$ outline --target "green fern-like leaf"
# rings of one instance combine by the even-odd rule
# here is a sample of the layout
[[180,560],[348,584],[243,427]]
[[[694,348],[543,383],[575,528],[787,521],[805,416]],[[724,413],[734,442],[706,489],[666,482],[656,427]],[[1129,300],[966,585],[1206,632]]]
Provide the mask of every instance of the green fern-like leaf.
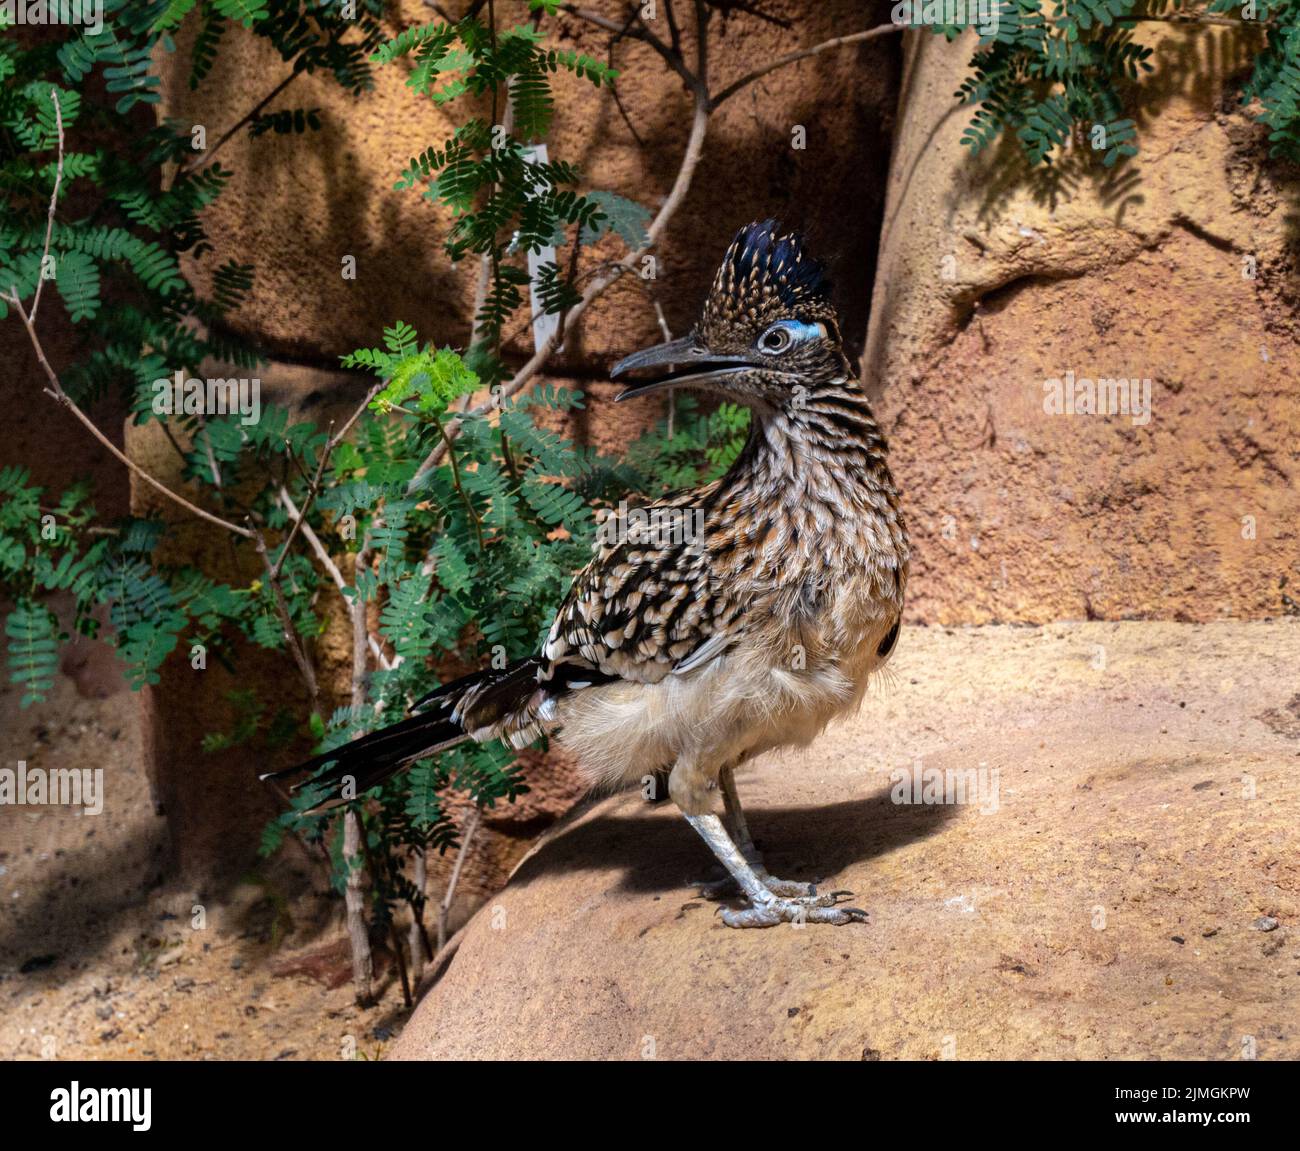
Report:
[[50,610],[29,600],[20,600],[6,618],[5,629],[11,683],[20,684],[23,690],[19,705],[23,709],[45,700],[52,689],[58,665],[58,644],[57,621]]
[[554,112],[554,100],[549,83],[543,70],[532,63],[527,70],[515,76],[510,86],[515,118],[515,130],[522,139],[527,140],[544,135],[549,128]]
[[391,587],[388,600],[380,614],[380,627],[383,634],[392,644],[398,655],[405,659],[422,659],[428,652],[427,636],[428,626],[424,619],[425,601],[428,595],[432,576],[417,572]]
[[160,683],[160,669],[166,658],[177,647],[180,633],[186,623],[186,617],[177,611],[157,617],[139,620],[124,631],[117,632],[118,654],[125,664],[128,682],[134,691],[146,686]]
[[454,42],[456,34],[455,27],[441,21],[435,21],[421,26],[414,26],[406,29],[402,33],[379,46],[371,56],[371,60],[377,64],[387,64],[420,48],[433,50],[436,45],[449,45]]
[[211,0],[217,11],[227,18],[237,22],[249,29],[258,22],[269,18],[268,0]]
[[539,472],[530,472],[525,478],[522,488],[524,499],[544,523],[550,525],[569,524],[589,515],[585,501],[582,496],[558,483],[547,481]]
[[546,65],[551,72],[563,67],[578,76],[587,79],[598,87],[602,84],[611,85],[619,74],[617,70],[600,60],[574,51],[558,51],[552,50],[546,54]]
[[165,8],[153,25],[154,29],[159,31],[176,27],[180,24],[188,13],[193,10],[198,0],[167,0]]
[[74,324],[94,317],[100,309],[100,280],[98,266],[90,256],[83,252],[74,250],[63,253],[56,261],[56,283]]
[[583,228],[582,243],[591,244],[608,231],[615,233],[634,251],[646,246],[649,241],[647,227],[651,217],[650,211],[634,201],[608,191],[594,191],[587,194],[587,199],[597,205],[601,215]]
[[473,582],[473,576],[468,560],[455,541],[449,534],[443,534],[433,549],[431,555],[435,562],[438,581],[452,596],[461,596],[469,591]]
[[1025,123],[1017,133],[1031,164],[1051,163],[1051,154],[1064,146],[1069,137],[1073,123],[1064,95],[1056,94],[1043,101],[1029,115]]

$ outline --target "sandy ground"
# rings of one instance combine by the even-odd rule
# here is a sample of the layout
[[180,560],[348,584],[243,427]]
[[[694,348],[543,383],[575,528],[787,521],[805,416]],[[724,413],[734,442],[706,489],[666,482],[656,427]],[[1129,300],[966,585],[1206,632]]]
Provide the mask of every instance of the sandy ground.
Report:
[[[162,882],[167,843],[140,764],[133,696],[85,699],[64,679],[50,703],[20,713],[15,689],[0,690],[0,766],[102,766],[108,787],[102,815],[65,807],[0,807],[0,1058],[292,1058],[583,1055],[641,1058],[648,1042],[659,1057],[1238,1057],[1247,1039],[1260,1058],[1300,1057],[1300,622],[1195,625],[1110,623],[909,630],[885,683],[853,722],[833,729],[807,752],[762,758],[741,781],[753,827],[776,873],[849,887],[872,916],[868,926],[730,932],[686,882],[707,870],[708,856],[674,811],[627,795],[588,806],[549,836],[464,933],[459,949],[409,1025],[391,971],[375,1009],[353,1006],[337,900],[321,895],[322,879],[288,864],[261,865],[228,891],[180,891]],[[890,773],[920,763],[924,768],[997,770],[996,792],[959,805],[896,805]]]
[[69,679],[59,678],[55,695],[44,704],[20,712],[17,689],[0,690],[0,766],[14,767],[19,758],[37,768],[103,767],[105,807],[97,816],[66,806],[0,807],[0,1058],[326,1059],[378,1057],[404,1017],[400,989],[386,973],[380,1003],[366,1011],[353,1004],[337,902],[314,893],[324,881],[283,864],[258,866],[245,879],[219,894],[179,890],[162,882],[167,846],[165,823],[155,815],[140,758],[135,698],[126,691],[101,699],[81,697]]

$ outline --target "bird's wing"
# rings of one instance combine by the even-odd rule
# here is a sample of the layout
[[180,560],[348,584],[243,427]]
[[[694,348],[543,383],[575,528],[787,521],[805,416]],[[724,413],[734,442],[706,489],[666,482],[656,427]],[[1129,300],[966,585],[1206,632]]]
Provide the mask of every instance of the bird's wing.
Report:
[[[569,693],[620,679],[647,684],[689,673],[725,651],[741,633],[744,606],[732,582],[718,579],[708,548],[708,517],[702,512],[681,530],[653,531],[648,539],[620,532],[615,541],[600,543],[592,560],[576,578],[560,608],[541,653],[499,668],[485,668],[439,687],[413,704],[411,716],[275,775],[313,771],[312,782],[323,790],[322,807],[340,801],[336,787],[349,778],[362,794],[418,759],[465,741],[498,738],[522,748],[554,725],[557,701]],[[657,504],[658,510],[687,511],[704,507],[709,488]],[[715,545],[733,538],[726,524],[715,524]]]
[[[743,605],[730,585],[718,580],[708,552],[706,517],[694,509],[703,505],[705,493],[697,490],[667,500],[645,510],[652,526],[648,536],[630,527],[615,541],[598,543],[596,556],[576,578],[553,623],[541,657],[553,667],[576,663],[596,669],[604,676],[642,682],[657,682],[669,674],[686,674],[722,652],[740,635]],[[660,513],[658,530],[654,530],[655,512]]]

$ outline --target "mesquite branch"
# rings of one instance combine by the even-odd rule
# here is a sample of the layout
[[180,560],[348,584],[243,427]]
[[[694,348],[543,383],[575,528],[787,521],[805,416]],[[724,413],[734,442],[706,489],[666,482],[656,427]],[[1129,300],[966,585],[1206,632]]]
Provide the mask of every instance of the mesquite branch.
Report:
[[57,156],[55,180],[47,216],[47,225],[40,265],[41,269],[30,312],[23,305],[16,286],[11,289],[9,297],[27,333],[38,362],[48,382],[45,393],[72,413],[111,454],[134,474],[172,501],[198,517],[238,536],[253,539],[253,532],[229,522],[203,509],[172,490],[151,475],[117,448],[68,394],[46,356],[35,323],[49,260],[55,214],[64,165],[65,142],[62,112],[57,89],[51,88],[51,94],[57,127]]
[[782,56],[711,95],[708,84],[708,9],[702,0],[696,0],[696,49],[694,65],[688,64],[671,4],[666,1],[671,39],[666,42],[648,27],[635,7],[621,22],[572,4],[563,5],[563,12],[614,34],[614,40],[633,39],[649,45],[681,79],[692,96],[692,119],[685,150],[670,192],[647,229],[646,242],[621,260],[601,271],[591,280],[576,303],[562,314],[556,330],[493,397],[470,407],[446,423],[444,436],[421,464],[407,490],[415,492],[426,474],[445,459],[466,420],[489,415],[502,401],[522,392],[545,366],[561,338],[600,296],[627,273],[636,270],[644,258],[656,247],[668,225],[685,200],[701,157],[711,115],[721,104],[747,86],[778,69],[834,49],[899,32],[901,27],[892,23],[835,38]]
[[482,808],[476,804],[466,821],[460,847],[443,897],[440,902],[437,921],[437,948],[434,955],[440,955],[447,944],[449,914],[464,864],[469,854],[473,838],[481,820]]

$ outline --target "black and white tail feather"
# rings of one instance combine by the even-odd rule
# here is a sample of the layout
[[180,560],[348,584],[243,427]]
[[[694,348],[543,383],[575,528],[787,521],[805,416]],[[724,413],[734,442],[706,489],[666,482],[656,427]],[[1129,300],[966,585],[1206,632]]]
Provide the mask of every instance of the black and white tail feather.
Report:
[[567,693],[610,678],[597,671],[565,665],[555,668],[543,657],[531,657],[516,661],[503,669],[483,669],[441,686],[415,702],[406,718],[286,769],[260,774],[260,780],[305,776],[290,789],[296,791],[310,786],[321,791],[323,797],[311,810],[323,810],[358,797],[418,761],[471,740],[480,743],[499,738],[518,750],[527,746],[554,725],[556,701]]

